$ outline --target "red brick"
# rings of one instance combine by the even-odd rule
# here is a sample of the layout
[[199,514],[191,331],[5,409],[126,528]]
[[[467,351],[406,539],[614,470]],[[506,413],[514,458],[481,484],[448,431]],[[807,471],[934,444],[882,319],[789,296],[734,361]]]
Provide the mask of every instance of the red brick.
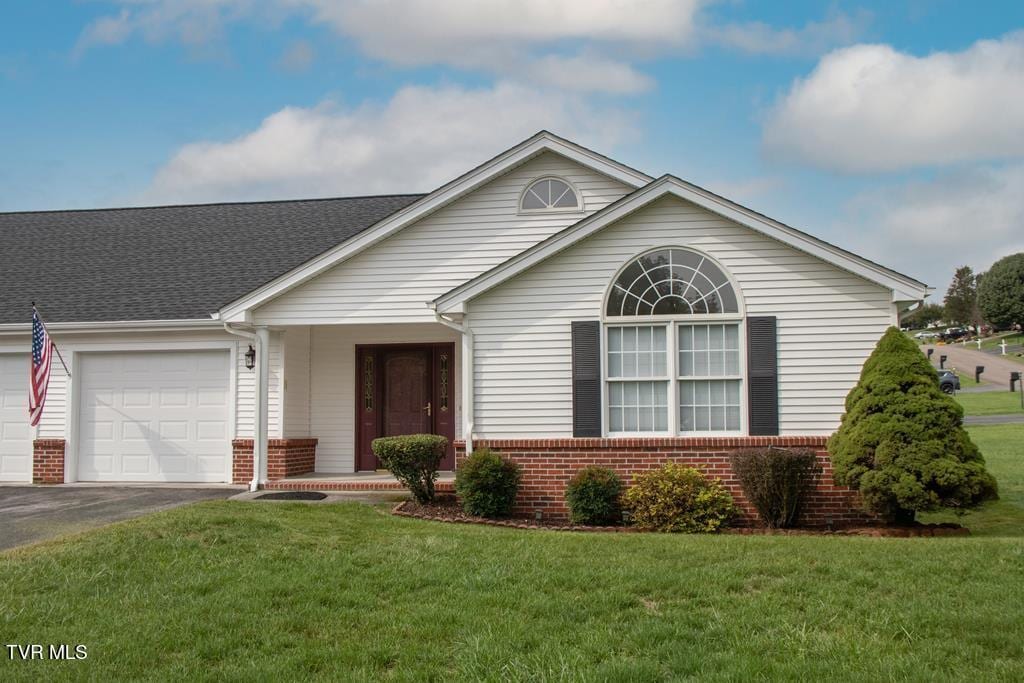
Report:
[[35,439],[33,443],[33,484],[60,484],[65,482],[65,439]]

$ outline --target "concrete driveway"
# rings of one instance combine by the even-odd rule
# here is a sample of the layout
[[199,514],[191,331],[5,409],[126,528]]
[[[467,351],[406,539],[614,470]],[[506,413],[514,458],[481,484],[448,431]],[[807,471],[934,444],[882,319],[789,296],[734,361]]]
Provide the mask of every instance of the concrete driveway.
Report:
[[239,488],[205,487],[200,488],[109,486],[60,486],[56,487],[0,486],[0,550],[102,526],[106,524],[202,500],[225,499],[239,492]]

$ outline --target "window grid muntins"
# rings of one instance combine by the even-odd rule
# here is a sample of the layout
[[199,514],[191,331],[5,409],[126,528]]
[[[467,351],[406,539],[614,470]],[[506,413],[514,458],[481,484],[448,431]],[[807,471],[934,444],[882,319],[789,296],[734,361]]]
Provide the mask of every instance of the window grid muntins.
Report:
[[739,324],[683,324],[677,326],[678,379],[679,430],[683,432],[705,432],[738,431],[741,427],[741,397]]
[[545,178],[536,181],[524,192],[520,205],[520,210],[529,211],[576,210],[580,208],[579,198],[571,186],[566,182],[556,178]]
[[613,284],[607,301],[606,314],[612,316],[661,315],[698,315],[738,313],[738,300],[730,282],[722,270],[708,258],[696,252],[683,249],[660,249],[640,256],[628,264],[620,273]]
[[[607,375],[609,379],[609,424],[612,431],[629,432],[662,432],[668,429],[668,387],[669,383],[667,329],[664,325],[654,326],[620,326],[607,328]],[[641,378],[647,381],[627,381]]]

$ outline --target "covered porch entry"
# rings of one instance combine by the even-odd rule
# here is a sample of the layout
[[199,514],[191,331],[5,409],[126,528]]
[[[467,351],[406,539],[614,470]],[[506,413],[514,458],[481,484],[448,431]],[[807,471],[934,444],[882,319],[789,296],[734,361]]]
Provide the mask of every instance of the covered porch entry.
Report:
[[[268,440],[266,469],[259,479],[262,486],[302,476],[303,481],[337,479],[340,475],[371,474],[381,469],[370,446],[377,437],[429,432],[447,437],[450,445],[441,469],[454,470],[454,442],[461,437],[462,340],[459,332],[439,323],[395,323],[391,324],[323,324],[272,326],[268,331],[266,410]],[[252,382],[251,396],[259,402],[259,367],[240,374],[239,411],[241,432],[247,415],[251,415],[252,434],[256,433],[257,405],[246,408],[244,381]],[[235,441],[235,482],[246,483],[252,481],[253,438]]]

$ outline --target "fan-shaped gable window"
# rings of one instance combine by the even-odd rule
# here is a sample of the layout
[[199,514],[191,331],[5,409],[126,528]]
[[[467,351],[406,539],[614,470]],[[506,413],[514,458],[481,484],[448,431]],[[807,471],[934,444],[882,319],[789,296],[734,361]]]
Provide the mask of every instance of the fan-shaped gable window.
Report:
[[578,194],[568,183],[558,178],[543,178],[532,183],[523,194],[520,204],[520,209],[524,211],[568,211],[580,209]]
[[640,256],[628,264],[621,272],[613,284],[608,298],[606,314],[610,316],[675,315],[697,315],[738,313],[737,296],[725,273],[712,261],[699,253],[683,249],[660,249]]

